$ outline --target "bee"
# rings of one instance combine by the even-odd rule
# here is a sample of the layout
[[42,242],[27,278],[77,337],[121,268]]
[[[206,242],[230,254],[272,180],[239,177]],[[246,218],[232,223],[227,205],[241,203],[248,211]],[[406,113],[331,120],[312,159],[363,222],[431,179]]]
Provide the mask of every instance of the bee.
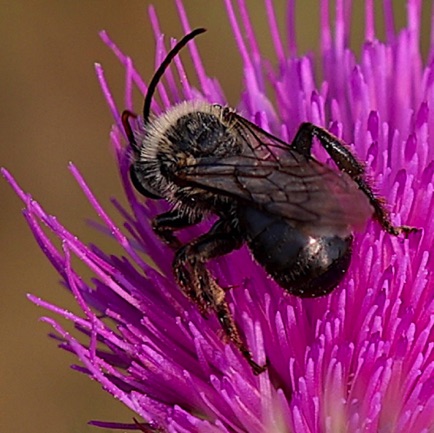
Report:
[[[156,217],[152,222],[155,233],[174,250],[173,271],[177,282],[186,295],[197,304],[204,316],[210,310],[215,312],[227,337],[238,348],[257,374],[266,369],[254,361],[238,330],[225,297],[225,289],[219,286],[206,267],[207,261],[227,254],[247,244],[254,258],[277,283],[290,294],[303,298],[324,296],[332,291],[343,278],[350,264],[354,231],[363,229],[368,219],[375,218],[386,232],[395,236],[413,231],[411,227],[393,225],[382,200],[375,195],[366,177],[364,166],[341,140],[326,130],[311,123],[302,123],[291,144],[270,134],[228,107],[201,101],[187,101],[173,107],[157,117],[151,117],[151,101],[157,85],[173,59],[188,42],[206,30],[196,29],[187,35],[170,51],[150,82],[144,102],[142,128],[133,131],[129,120],[134,114],[126,110],[122,116],[123,124],[134,158],[130,168],[130,178],[138,192],[151,199],[164,199],[172,205],[171,210]],[[217,216],[217,220],[208,232],[183,246],[175,235],[176,231],[198,223],[210,214]],[[311,153],[314,139],[318,140],[336,165],[335,169],[316,160]]]

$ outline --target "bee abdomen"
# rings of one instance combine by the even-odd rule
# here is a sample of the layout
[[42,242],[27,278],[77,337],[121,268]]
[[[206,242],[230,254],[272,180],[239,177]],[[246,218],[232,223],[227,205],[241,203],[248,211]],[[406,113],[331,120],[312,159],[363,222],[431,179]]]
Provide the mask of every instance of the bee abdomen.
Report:
[[301,297],[315,297],[322,296],[332,291],[339,283],[345,274],[351,260],[351,253],[352,235],[345,238],[337,236],[312,236],[304,234],[299,228],[295,228],[288,220],[247,206],[240,211],[240,220],[243,225],[247,235],[247,243],[255,259],[277,283],[291,294]]

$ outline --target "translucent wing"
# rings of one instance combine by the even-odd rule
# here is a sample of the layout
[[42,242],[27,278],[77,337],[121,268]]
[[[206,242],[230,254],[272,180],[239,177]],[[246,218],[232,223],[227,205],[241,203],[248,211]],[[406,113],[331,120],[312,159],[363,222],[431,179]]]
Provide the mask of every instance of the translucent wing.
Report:
[[192,185],[217,194],[234,198],[242,204],[254,207],[284,218],[304,231],[314,234],[327,234],[346,235],[353,230],[361,230],[372,215],[373,211],[365,194],[360,191],[356,183],[347,175],[293,151],[288,144],[269,134],[238,115],[235,127],[243,144],[243,151],[240,155],[217,159],[212,157],[201,158],[193,165],[182,167],[177,171],[177,175],[182,183]]

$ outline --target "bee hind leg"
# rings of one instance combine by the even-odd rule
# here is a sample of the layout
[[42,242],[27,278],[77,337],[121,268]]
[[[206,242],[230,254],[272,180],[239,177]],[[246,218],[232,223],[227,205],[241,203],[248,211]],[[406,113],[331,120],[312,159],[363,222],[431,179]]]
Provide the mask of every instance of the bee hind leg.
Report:
[[316,137],[322,146],[327,152],[340,170],[348,175],[358,186],[361,191],[367,196],[374,211],[374,217],[380,224],[385,231],[396,236],[402,233],[406,234],[417,231],[417,228],[406,226],[394,226],[391,221],[389,213],[385,206],[385,201],[380,197],[376,196],[366,177],[365,167],[353,154],[345,143],[325,129],[308,122],[301,124],[291,146],[295,150],[307,158],[311,158],[311,151],[314,137]]
[[258,365],[253,359],[250,352],[242,340],[225,296],[225,289],[220,287],[208,271],[205,264],[208,260],[221,256],[241,247],[243,240],[240,234],[229,230],[226,222],[219,220],[209,232],[201,236],[191,243],[184,246],[178,250],[175,256],[173,267],[175,276],[184,293],[197,304],[202,314],[206,314],[207,311],[212,310],[216,313],[223,330],[228,339],[234,344],[251,366],[255,374],[263,372],[266,367]]

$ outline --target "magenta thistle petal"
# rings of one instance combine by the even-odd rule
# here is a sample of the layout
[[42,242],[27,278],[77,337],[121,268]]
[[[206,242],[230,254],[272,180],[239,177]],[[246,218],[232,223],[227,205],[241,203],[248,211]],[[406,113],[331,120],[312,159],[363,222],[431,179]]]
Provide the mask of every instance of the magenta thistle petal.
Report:
[[[24,216],[36,240],[83,312],[80,316],[30,294],[31,302],[75,324],[76,333],[67,332],[56,319],[42,317],[53,328],[60,347],[75,354],[80,363],[72,368],[99,382],[103,388],[137,414],[144,432],[290,432],[303,433],[362,432],[427,433],[434,430],[434,295],[432,246],[434,242],[434,90],[433,35],[428,60],[424,62],[419,49],[422,1],[407,1],[407,27],[396,32],[391,0],[383,0],[386,42],[376,39],[374,1],[365,2],[365,42],[358,57],[349,49],[351,2],[337,0],[335,13],[330,14],[328,0],[320,1],[321,55],[296,56],[294,0],[288,0],[287,26],[288,46],[281,39],[272,2],[265,0],[265,11],[279,64],[273,68],[261,54],[245,0],[225,1],[225,5],[244,67],[244,88],[238,107],[242,115],[289,142],[302,121],[311,121],[342,137],[365,163],[376,188],[391,206],[393,223],[411,225],[422,229],[406,238],[386,235],[375,221],[369,222],[364,232],[356,235],[353,260],[345,279],[331,295],[316,299],[301,299],[288,295],[271,281],[245,248],[208,264],[222,286],[232,287],[227,294],[234,317],[256,362],[262,364],[268,361],[268,370],[256,377],[240,353],[223,339],[218,320],[212,315],[205,319],[178,288],[171,271],[172,251],[154,235],[149,221],[166,207],[161,203],[141,200],[134,192],[128,177],[129,161],[119,108],[114,102],[101,65],[95,65],[97,76],[115,124],[110,134],[128,204],[126,209],[114,198],[113,205],[125,220],[122,228],[115,224],[74,165],[69,168],[99,218],[93,226],[109,235],[123,249],[123,256],[111,256],[93,245],[85,245],[19,187],[7,170],[1,172],[25,205]],[[197,89],[191,85],[180,58],[176,58],[157,92],[159,102],[153,101],[152,109],[157,115],[179,101],[199,99],[214,103],[225,103],[224,94],[217,80],[208,77],[194,42],[187,46],[201,87]],[[145,95],[147,87],[131,59],[116,46],[105,31],[100,33],[102,39],[125,68],[125,108],[132,109],[132,92],[135,87]],[[165,58],[167,40],[163,37],[154,8],[148,9],[156,43],[156,66]],[[139,429],[138,423],[93,421],[94,425],[128,430]],[[95,274],[91,283],[83,280],[73,264],[77,258]],[[191,30],[182,0],[175,0],[185,34]],[[183,240],[191,239],[209,226],[209,222],[182,232]],[[322,69],[322,82],[315,79],[318,66]],[[274,100],[266,89],[274,91]]]

